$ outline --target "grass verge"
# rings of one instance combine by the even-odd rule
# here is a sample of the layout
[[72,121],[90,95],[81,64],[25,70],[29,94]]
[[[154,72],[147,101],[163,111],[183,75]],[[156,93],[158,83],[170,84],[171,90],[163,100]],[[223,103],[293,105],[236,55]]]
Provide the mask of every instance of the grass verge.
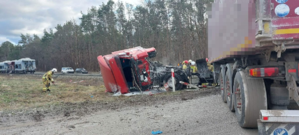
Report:
[[114,100],[105,93],[105,88],[101,81],[96,79],[75,79],[63,78],[55,80],[55,85],[50,85],[51,92],[42,92],[43,85],[41,78],[37,77],[29,76],[0,76],[0,111],[8,110],[25,109],[33,108],[48,105],[53,105],[63,103],[75,103],[87,101]]

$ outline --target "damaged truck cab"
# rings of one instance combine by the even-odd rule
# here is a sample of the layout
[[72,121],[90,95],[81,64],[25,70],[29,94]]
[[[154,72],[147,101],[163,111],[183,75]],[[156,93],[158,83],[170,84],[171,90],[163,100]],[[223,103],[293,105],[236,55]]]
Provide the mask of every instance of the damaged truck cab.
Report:
[[[159,87],[164,84],[162,82],[167,82],[167,78],[170,73],[169,67],[159,67],[156,63],[147,60],[156,56],[156,48],[148,48],[136,47],[132,48],[113,52],[112,53],[104,56],[101,55],[97,57],[106,90],[106,92],[120,92],[123,94],[128,93],[135,90],[140,91],[145,91],[151,88],[155,85]],[[187,76],[179,69],[174,66],[176,74],[180,75],[181,77],[177,76],[175,86],[180,85],[179,81],[186,81]],[[179,86],[175,88],[183,88]]]

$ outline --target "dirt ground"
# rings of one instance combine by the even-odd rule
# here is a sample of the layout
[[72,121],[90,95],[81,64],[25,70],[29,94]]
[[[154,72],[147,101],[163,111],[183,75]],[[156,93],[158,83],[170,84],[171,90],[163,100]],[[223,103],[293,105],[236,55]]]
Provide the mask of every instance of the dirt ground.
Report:
[[[219,90],[215,88],[203,88],[198,91],[189,92],[185,91],[168,92],[149,96],[149,95],[126,97],[122,96],[118,97],[114,97],[109,93],[105,93],[104,90],[97,91],[97,89],[101,89],[103,82],[96,78],[73,78],[63,77],[54,79],[58,82],[57,90],[64,88],[61,93],[57,92],[50,93],[53,95],[43,95],[36,100],[43,101],[48,101],[56,104],[43,104],[39,106],[32,105],[32,102],[28,102],[24,105],[30,106],[25,108],[19,102],[19,100],[10,100],[9,104],[20,104],[22,109],[7,108],[0,110],[0,135],[17,135],[21,134],[28,135],[38,135],[42,134],[57,135],[95,134],[112,135],[140,135],[151,134],[151,132],[159,130],[166,134],[172,135],[179,134],[192,134],[196,135],[201,134],[249,134],[257,134],[257,130],[243,129],[239,127],[234,114],[229,111],[226,106],[221,100]],[[11,92],[10,85],[7,80],[11,83],[18,83],[19,76],[4,78],[0,75],[0,84],[1,88],[5,88],[4,93]],[[77,91],[81,91],[81,96],[86,96],[85,89],[91,89],[92,86],[93,97],[88,96],[83,98],[78,98],[77,102],[73,95],[80,95]],[[25,79],[27,83],[35,84],[41,78],[30,76],[20,77]],[[68,101],[67,98],[55,98],[64,95],[64,91],[73,99]],[[32,96],[32,92],[27,92],[21,96],[29,98]],[[12,88],[19,89],[18,85]],[[35,91],[33,94],[41,94]],[[7,105],[6,101],[1,103]],[[26,90],[32,88],[28,86]]]
[[96,135],[100,134],[107,135],[150,135],[152,131],[156,131],[159,130],[168,135],[185,134],[191,135],[208,134],[212,135],[227,134],[239,134],[246,135],[257,134],[257,129],[243,129],[238,126],[235,116],[227,109],[226,105],[221,100],[218,89],[207,89],[195,92],[189,92],[185,91],[151,96],[138,96],[130,97],[130,100],[116,100],[112,102],[98,102],[94,103],[90,102],[86,102],[79,104],[68,104],[63,107],[54,109],[51,111],[41,111],[26,115],[22,115],[31,119],[22,120],[18,117],[1,117],[2,121],[0,124],[0,134],[7,135],[20,134],[29,135],[38,135],[43,134],[56,135],[78,135],[85,134]]

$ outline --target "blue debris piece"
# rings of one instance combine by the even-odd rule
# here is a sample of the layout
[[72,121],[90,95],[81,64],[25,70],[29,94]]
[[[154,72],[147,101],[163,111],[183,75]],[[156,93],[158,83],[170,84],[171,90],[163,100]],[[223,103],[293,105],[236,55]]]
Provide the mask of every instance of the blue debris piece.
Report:
[[160,134],[163,132],[161,131],[157,130],[159,131],[152,131],[152,133],[153,135]]
[[90,97],[93,98],[93,96]]

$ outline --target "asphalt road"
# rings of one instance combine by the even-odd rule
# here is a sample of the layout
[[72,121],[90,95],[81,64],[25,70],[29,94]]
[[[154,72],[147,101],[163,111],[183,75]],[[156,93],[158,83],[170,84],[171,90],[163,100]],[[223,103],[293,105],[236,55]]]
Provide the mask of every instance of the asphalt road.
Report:
[[[78,77],[82,78],[80,77],[87,78],[102,78],[101,74],[99,73],[101,72],[89,72],[88,74],[76,73],[70,73],[66,74],[59,72],[57,74],[56,72],[53,76],[53,78],[62,77]],[[41,77],[47,72],[36,72],[33,74],[28,73],[26,74],[12,74],[10,75],[17,76],[37,76]],[[0,74],[1,75],[7,75],[5,74]]]
[[[88,74],[76,73],[69,73],[65,74],[65,73],[58,72],[53,75],[57,75],[72,76],[101,76],[100,72],[89,72]],[[36,72],[32,75],[42,75],[46,73],[47,72]]]

